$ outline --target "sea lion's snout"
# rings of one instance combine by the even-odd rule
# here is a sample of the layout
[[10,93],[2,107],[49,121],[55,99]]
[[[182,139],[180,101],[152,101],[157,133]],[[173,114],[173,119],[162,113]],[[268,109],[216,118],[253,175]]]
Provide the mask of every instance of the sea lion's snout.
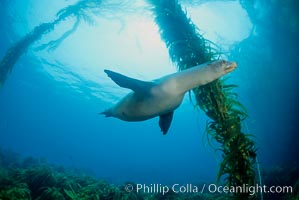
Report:
[[225,64],[224,69],[225,73],[228,73],[232,71],[237,68],[237,63],[235,62],[228,62],[228,60]]

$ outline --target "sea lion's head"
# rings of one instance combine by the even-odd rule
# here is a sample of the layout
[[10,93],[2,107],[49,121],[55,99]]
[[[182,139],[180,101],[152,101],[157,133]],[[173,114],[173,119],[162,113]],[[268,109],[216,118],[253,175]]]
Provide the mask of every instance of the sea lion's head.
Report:
[[221,76],[226,74],[232,71],[237,68],[237,64],[236,62],[232,62],[224,60],[218,60],[216,61],[215,61],[211,63],[213,70],[214,70]]

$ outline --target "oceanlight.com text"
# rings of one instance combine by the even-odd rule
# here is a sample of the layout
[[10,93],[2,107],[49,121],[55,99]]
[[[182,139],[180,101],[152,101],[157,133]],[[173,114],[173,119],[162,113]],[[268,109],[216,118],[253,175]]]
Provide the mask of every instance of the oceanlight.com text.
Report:
[[187,184],[181,185],[183,184],[164,185],[160,184],[138,184],[134,185],[130,184],[125,185],[125,190],[128,192],[146,193],[155,194],[160,194],[164,195],[170,192],[185,194],[187,193],[191,194],[194,193],[204,193],[204,192],[208,193],[227,194],[242,193],[246,193],[250,195],[254,195],[260,193],[270,193],[289,194],[293,192],[292,186],[269,186],[263,185],[261,186],[257,184],[252,186],[245,184],[241,186],[223,186],[215,184],[203,184],[201,185]]

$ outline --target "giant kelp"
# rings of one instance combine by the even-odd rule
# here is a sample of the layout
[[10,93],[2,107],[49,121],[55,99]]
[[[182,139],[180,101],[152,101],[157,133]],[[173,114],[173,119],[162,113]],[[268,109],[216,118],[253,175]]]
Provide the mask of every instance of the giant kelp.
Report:
[[7,50],[5,54],[0,63],[0,86],[2,86],[6,80],[7,76],[11,71],[18,60],[28,49],[32,44],[40,39],[44,35],[54,30],[55,26],[68,18],[73,17],[76,19],[74,24],[71,29],[67,31],[58,39],[41,46],[40,49],[48,48],[52,49],[57,47],[61,42],[75,31],[82,20],[92,25],[93,20],[92,19],[92,15],[99,14],[98,10],[101,6],[102,0],[79,0],[76,4],[68,6],[64,8],[57,12],[56,19],[52,22],[47,23],[43,23],[35,27],[33,30],[23,37],[11,47]]
[[[220,167],[219,178],[224,177],[227,185],[240,185],[243,183],[250,184],[254,184],[254,173],[253,166],[255,155],[255,150],[253,141],[245,134],[241,131],[241,123],[246,117],[246,113],[237,99],[237,94],[233,92],[235,85],[228,85],[222,80],[217,80],[210,84],[193,90],[198,104],[211,120],[207,125],[207,129],[210,136],[220,143],[223,154],[223,160]],[[161,34],[169,50],[171,58],[178,66],[180,70],[182,70],[215,59],[215,55],[218,55],[211,44],[202,37],[176,1],[166,1],[151,0],[150,2],[154,5],[154,9],[157,23],[160,27]],[[51,172],[46,169],[34,168],[34,169],[23,171],[16,173],[14,180],[22,180],[27,183],[18,182],[3,191],[4,195],[15,194],[15,199],[26,199],[28,195],[28,190],[35,190],[39,185],[43,185],[44,189],[37,194],[38,198],[43,199],[51,197],[58,199],[95,199],[99,199],[102,193],[98,194],[95,188],[100,188],[102,184],[92,182],[88,182],[88,187],[84,187],[81,192],[82,183],[78,185],[76,181],[72,181],[60,179],[59,183],[63,183],[64,186],[57,186],[58,183],[53,184],[53,180],[45,185],[38,177],[45,177],[41,179],[46,181],[51,180]],[[90,14],[94,8],[100,6],[101,1],[90,1],[80,1],[76,4],[63,9],[57,13],[57,17],[55,21],[50,23],[44,23],[38,26],[8,50],[0,65],[0,84],[4,82],[7,75],[17,60],[28,48],[33,43],[45,34],[53,30],[56,24],[70,17],[76,17],[73,27],[58,39],[41,46],[41,49],[45,48],[55,48],[67,37],[75,31],[82,19],[88,23],[92,23],[92,18]],[[121,189],[111,189],[107,195],[102,196],[102,199],[109,198],[121,199]],[[27,181],[21,178],[27,174],[36,178],[36,180]],[[9,178],[5,177],[3,185],[9,186]],[[136,197],[128,197],[124,195],[127,198],[131,199]]]
[[[136,184],[130,182],[119,185],[114,185],[103,180],[98,179],[81,170],[54,165],[49,163],[43,159],[39,159],[31,157],[24,158],[12,152],[4,150],[0,148],[0,200],[79,200],[157,200],[195,200],[232,199],[222,194],[204,192],[192,193],[188,192],[182,193],[177,193],[170,191],[165,194],[154,192],[153,193],[139,192],[135,189],[131,192],[127,192],[125,185],[130,184],[136,189]],[[263,170],[266,185],[293,185],[293,193],[289,194],[283,193],[279,194],[265,193],[265,199],[288,199],[293,200],[298,199],[299,180],[298,177],[299,169],[298,164],[294,163],[294,167],[290,170],[284,167],[277,167],[273,169]],[[198,187],[202,187],[201,183]]]
[[[246,118],[246,112],[241,104],[237,100],[237,94],[232,91],[235,85],[228,85],[222,80],[218,79],[210,84],[193,89],[197,101],[197,105],[204,111],[211,120],[208,122],[207,131],[211,137],[215,139],[221,146],[220,150],[222,151],[223,160],[220,166],[218,180],[223,177],[226,184],[230,186],[239,186],[244,184],[253,185],[255,182],[255,169],[254,165],[256,156],[256,150],[253,142],[246,134],[242,132],[241,125],[242,121]],[[198,30],[182,9],[179,3],[175,0],[149,0],[154,14],[156,23],[159,27],[161,36],[169,50],[169,54],[173,62],[177,65],[179,70],[183,70],[215,59],[217,53],[211,44],[200,35]],[[235,194],[239,198],[248,198],[250,194]]]
[[[119,185],[114,185],[102,180],[97,179],[94,177],[81,170],[70,168],[65,168],[61,166],[50,164],[43,159],[39,159],[31,157],[25,158],[9,151],[5,151],[0,148],[0,199],[5,200],[79,200],[159,200],[173,199],[177,200],[192,199],[201,200],[199,199],[211,200],[221,196],[218,194],[204,194],[178,193],[170,192],[164,195],[155,192],[151,193],[137,192],[136,189],[136,184],[130,182]],[[131,184],[135,189],[130,192],[126,192],[126,184]]]

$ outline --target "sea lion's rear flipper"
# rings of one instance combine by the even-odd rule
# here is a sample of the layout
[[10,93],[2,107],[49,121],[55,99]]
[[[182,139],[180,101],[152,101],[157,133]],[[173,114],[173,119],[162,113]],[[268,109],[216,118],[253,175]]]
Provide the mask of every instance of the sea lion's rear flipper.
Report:
[[108,109],[100,113],[97,114],[100,114],[105,115],[105,117],[111,117],[112,115],[111,109]]
[[172,121],[173,116],[173,112],[170,112],[163,115],[160,115],[159,124],[160,127],[163,134],[164,135],[166,134],[169,128]]
[[115,83],[121,87],[127,88],[132,90],[136,92],[140,92],[144,93],[144,92],[149,90],[149,88],[153,86],[154,83],[153,82],[149,82],[143,81],[125,76],[121,74],[108,70],[104,70],[104,71]]

